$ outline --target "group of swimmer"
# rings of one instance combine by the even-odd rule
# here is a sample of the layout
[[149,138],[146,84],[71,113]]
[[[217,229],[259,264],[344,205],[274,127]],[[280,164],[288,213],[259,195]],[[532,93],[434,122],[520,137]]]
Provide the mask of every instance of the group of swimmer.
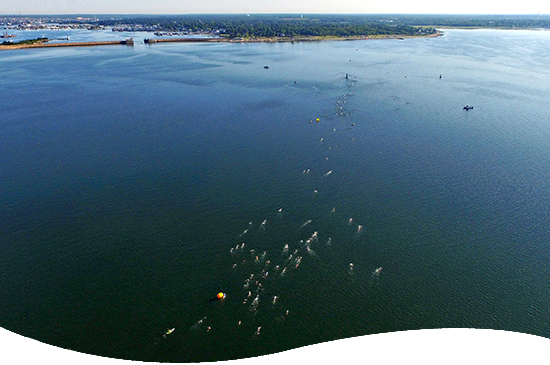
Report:
[[[275,254],[268,254],[266,250],[251,248],[254,244],[261,244],[265,235],[269,234],[273,229],[268,219],[264,219],[261,223],[254,225],[251,221],[237,236],[237,244],[233,243],[229,251],[233,261],[230,269],[242,284],[242,292],[228,292],[221,291],[211,297],[210,302],[240,299],[243,307],[243,317],[234,324],[244,328],[246,323],[254,326],[256,330],[250,333],[252,338],[258,338],[261,334],[262,328],[269,328],[269,323],[255,323],[259,321],[266,321],[266,316],[257,316],[260,311],[272,311],[278,322],[284,320],[290,315],[290,310],[284,307],[286,292],[276,292],[282,290],[286,286],[273,284],[284,280],[305,261],[302,251],[308,254],[304,256],[316,256],[313,246],[321,248],[334,244],[331,237],[323,238],[322,245],[319,241],[319,231],[313,231],[314,223],[312,219],[304,220],[300,226],[296,225],[298,233],[303,236],[309,228],[311,234],[307,239],[292,243],[293,247],[289,247],[289,242],[281,242],[281,251]],[[191,329],[211,332],[212,327],[205,324],[206,316],[194,323]],[[317,175],[329,179],[338,174],[334,170],[327,169]],[[378,267],[369,272],[373,279],[378,280],[383,271],[382,267]],[[275,220],[280,224],[283,217],[283,211],[281,207],[275,214]],[[342,113],[342,105],[346,99],[338,101],[338,117],[347,116]],[[357,225],[355,235],[361,235],[364,229],[363,225]],[[311,124],[315,120],[315,125],[323,125],[320,117],[309,121]],[[165,338],[177,329],[172,327],[163,334]],[[349,273],[356,272],[355,264],[349,263]],[[312,170],[308,168],[303,170],[303,174],[307,179]],[[347,225],[353,225],[353,218],[348,218]],[[344,78],[350,82],[352,75],[346,74]],[[295,223],[285,224],[285,229]],[[314,195],[318,193],[318,189],[314,189]],[[334,213],[336,206],[329,212]],[[324,143],[324,138],[320,138],[320,142]]]

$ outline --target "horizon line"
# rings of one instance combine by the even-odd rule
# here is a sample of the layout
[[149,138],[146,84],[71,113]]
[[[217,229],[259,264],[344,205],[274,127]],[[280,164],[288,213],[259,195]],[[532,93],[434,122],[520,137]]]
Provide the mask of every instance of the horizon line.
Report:
[[550,15],[550,13],[396,13],[392,12],[384,13],[369,13],[335,12],[314,12],[310,13],[302,12],[226,12],[219,13],[211,12],[202,12],[200,13],[31,13],[0,13],[0,16],[13,16],[17,17],[32,16],[80,16],[84,15],[91,16],[107,16],[118,15],[133,16],[154,15],[161,16],[196,15],[385,15],[389,16],[393,15],[398,16],[417,16],[421,15],[430,16],[543,16]]

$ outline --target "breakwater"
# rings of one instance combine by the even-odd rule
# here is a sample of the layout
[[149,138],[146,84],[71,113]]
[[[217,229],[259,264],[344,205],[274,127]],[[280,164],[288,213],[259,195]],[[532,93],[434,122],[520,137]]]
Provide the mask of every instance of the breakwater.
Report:
[[199,42],[226,42],[231,41],[230,39],[226,38],[165,38],[155,39],[145,38],[143,43],[149,44],[156,43],[179,42],[194,42],[192,43]]
[[120,41],[105,41],[83,42],[77,42],[55,43],[50,43],[42,42],[29,44],[23,43],[24,44],[13,43],[15,44],[0,45],[0,50],[14,49],[31,48],[41,48],[64,47],[83,47],[92,46],[115,45],[133,45],[134,43],[133,39],[128,39]]

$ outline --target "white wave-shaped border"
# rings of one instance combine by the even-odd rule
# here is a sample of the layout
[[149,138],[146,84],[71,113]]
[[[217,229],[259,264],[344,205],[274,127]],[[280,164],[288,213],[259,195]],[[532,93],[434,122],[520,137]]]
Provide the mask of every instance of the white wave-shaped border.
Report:
[[[509,364],[550,365],[550,339],[520,333],[492,330],[470,329],[431,329],[362,336],[323,343],[260,357],[224,362],[233,365],[272,365],[284,363],[350,363],[358,361],[373,364],[377,362],[385,365],[392,364],[420,364],[425,365],[438,364]],[[122,365],[139,364],[140,362],[112,359],[78,353],[42,343],[13,333],[0,328],[0,364],[29,364],[52,363],[59,365],[79,364],[90,365]]]

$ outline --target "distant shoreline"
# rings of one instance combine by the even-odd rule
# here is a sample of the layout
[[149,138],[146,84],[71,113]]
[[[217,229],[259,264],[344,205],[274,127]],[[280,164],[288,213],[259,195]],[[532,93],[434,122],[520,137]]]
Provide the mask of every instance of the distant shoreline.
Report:
[[[443,35],[443,32],[438,31],[434,34],[424,35],[381,35],[359,36],[344,37],[330,36],[289,37],[281,37],[257,38],[253,37],[243,38],[173,38],[147,39],[143,42],[147,44],[164,43],[204,43],[208,42],[213,43],[271,43],[298,42],[335,41],[375,40],[378,39],[397,39],[401,40],[413,38],[435,38]],[[19,44],[7,45],[0,45],[0,50],[7,50],[36,48],[83,47],[111,45],[124,45],[131,46],[135,44],[126,39],[121,41],[106,41],[84,42],[50,43]]]
[[407,35],[395,34],[389,35],[349,36],[345,37],[331,36],[314,36],[292,37],[293,38],[285,37],[259,38],[238,38],[227,40],[230,42],[236,43],[241,42],[245,43],[248,42],[252,43],[257,42],[277,43],[282,42],[318,41],[341,41],[364,40],[387,39],[398,39],[421,38],[435,38],[443,35],[443,32],[438,31],[434,34],[424,35]]

